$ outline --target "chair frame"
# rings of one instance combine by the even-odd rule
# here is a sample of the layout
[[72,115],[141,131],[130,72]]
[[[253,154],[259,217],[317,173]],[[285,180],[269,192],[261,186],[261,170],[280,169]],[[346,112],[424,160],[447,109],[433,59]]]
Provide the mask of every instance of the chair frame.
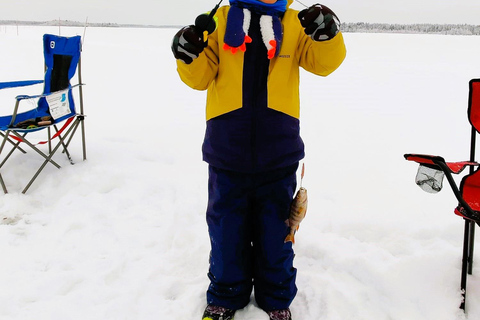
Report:
[[[464,229],[461,282],[462,301],[459,307],[465,311],[466,305],[467,276],[473,274],[473,265],[474,247],[476,224],[480,225],[480,211],[474,210],[468,202],[463,198],[463,185],[467,178],[477,173],[480,169],[475,170],[475,167],[480,165],[475,159],[476,151],[476,139],[477,133],[480,133],[480,119],[474,118],[472,108],[480,108],[480,79],[472,79],[469,83],[469,92],[468,115],[471,126],[471,133],[470,156],[469,161],[459,162],[446,162],[443,157],[420,154],[404,154],[405,159],[411,161],[443,171],[459,204],[455,211],[456,214],[463,217],[465,222]],[[459,174],[467,165],[469,168],[469,173],[463,178],[459,189],[453,177],[453,174]]]
[[[45,159],[41,166],[30,180],[22,192],[25,194],[40,173],[49,162],[56,167],[61,168],[52,158],[61,146],[64,152],[72,165],[74,163],[67,149],[79,126],[81,129],[81,133],[83,160],[86,161],[86,147],[85,136],[83,88],[81,66],[81,54],[82,48],[80,43],[80,50],[76,70],[78,80],[78,84],[74,85],[69,85],[68,88],[57,91],[32,96],[24,95],[17,96],[14,109],[9,127],[4,132],[0,131],[0,134],[3,138],[0,148],[1,155],[7,142],[13,145],[12,149],[8,153],[0,164],[0,170],[16,149],[25,154],[27,152],[19,146],[23,142]],[[71,92],[74,88],[78,88],[79,92],[79,107],[80,111],[65,119],[47,126],[31,130],[13,128],[21,101],[35,99],[43,98],[59,92],[67,90]],[[28,133],[41,130],[47,129],[47,140],[40,143],[43,144],[48,143],[48,154],[46,154],[25,138]],[[42,80],[33,80],[31,81],[19,81],[4,83],[0,84],[1,88],[10,88],[24,86],[29,86],[45,82]],[[0,173],[0,183],[5,194],[8,193],[4,180]],[[56,145],[52,148],[52,139],[59,137]],[[56,125],[62,122],[66,123],[59,129]],[[56,131],[52,137],[52,127]],[[66,133],[62,135],[65,129]]]

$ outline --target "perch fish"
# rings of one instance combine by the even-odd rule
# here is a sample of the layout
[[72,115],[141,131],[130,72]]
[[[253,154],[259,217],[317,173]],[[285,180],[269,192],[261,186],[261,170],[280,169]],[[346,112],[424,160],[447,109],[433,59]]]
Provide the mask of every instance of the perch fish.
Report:
[[[294,239],[295,234],[298,229],[301,222],[305,217],[306,215],[308,200],[307,194],[307,190],[301,186],[298,191],[292,202],[290,209],[290,213],[289,218],[286,223],[290,228],[290,232],[285,239],[284,242],[290,242],[295,243],[295,237]],[[304,171],[304,165],[302,168],[302,175],[301,177],[303,181]]]

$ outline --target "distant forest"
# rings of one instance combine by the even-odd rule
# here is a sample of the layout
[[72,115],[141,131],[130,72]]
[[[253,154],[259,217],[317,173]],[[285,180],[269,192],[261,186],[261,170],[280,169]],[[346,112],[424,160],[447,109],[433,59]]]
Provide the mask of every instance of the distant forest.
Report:
[[[412,34],[416,33],[429,34],[458,35],[480,35],[480,25],[456,24],[396,24],[355,22],[357,23],[342,23],[341,28],[342,32],[349,33],[407,33]],[[19,26],[23,25],[38,26],[67,26],[85,27],[85,23],[88,27],[139,28],[179,28],[182,26],[164,25],[150,25],[128,24],[79,22],[67,20],[57,20],[40,22],[24,21],[0,20],[0,25],[13,25]]]
[[480,25],[456,24],[396,24],[374,23],[366,23],[361,22],[357,23],[343,23],[341,27],[342,32],[361,33],[412,33],[432,34],[455,35],[480,35]]

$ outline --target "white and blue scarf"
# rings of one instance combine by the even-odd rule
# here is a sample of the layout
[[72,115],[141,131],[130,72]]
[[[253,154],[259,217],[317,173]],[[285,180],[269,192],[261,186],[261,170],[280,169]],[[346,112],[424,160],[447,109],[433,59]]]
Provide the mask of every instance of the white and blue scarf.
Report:
[[280,18],[286,10],[287,4],[287,0],[279,0],[272,4],[264,3],[258,0],[230,0],[231,7],[228,13],[226,31],[224,39],[224,49],[235,53],[239,50],[246,52],[246,43],[251,43],[252,40],[248,33],[250,25],[252,11],[261,15],[260,20],[260,27],[263,41],[268,51],[268,58],[271,59],[279,54],[283,36],[283,31]]

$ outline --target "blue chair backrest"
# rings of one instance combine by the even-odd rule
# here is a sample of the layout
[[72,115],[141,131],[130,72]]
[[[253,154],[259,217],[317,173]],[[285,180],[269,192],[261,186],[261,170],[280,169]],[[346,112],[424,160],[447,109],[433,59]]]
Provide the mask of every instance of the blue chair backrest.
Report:
[[[46,68],[44,81],[44,94],[46,94],[70,88],[70,81],[75,74],[80,57],[81,51],[81,36],[67,37],[63,37],[49,34],[45,34],[43,38],[45,65]],[[38,103],[38,111],[48,111],[48,105],[45,98],[41,98]],[[71,89],[68,92],[68,97],[71,113],[75,113],[75,107]],[[68,115],[55,120],[60,121],[70,116]]]

